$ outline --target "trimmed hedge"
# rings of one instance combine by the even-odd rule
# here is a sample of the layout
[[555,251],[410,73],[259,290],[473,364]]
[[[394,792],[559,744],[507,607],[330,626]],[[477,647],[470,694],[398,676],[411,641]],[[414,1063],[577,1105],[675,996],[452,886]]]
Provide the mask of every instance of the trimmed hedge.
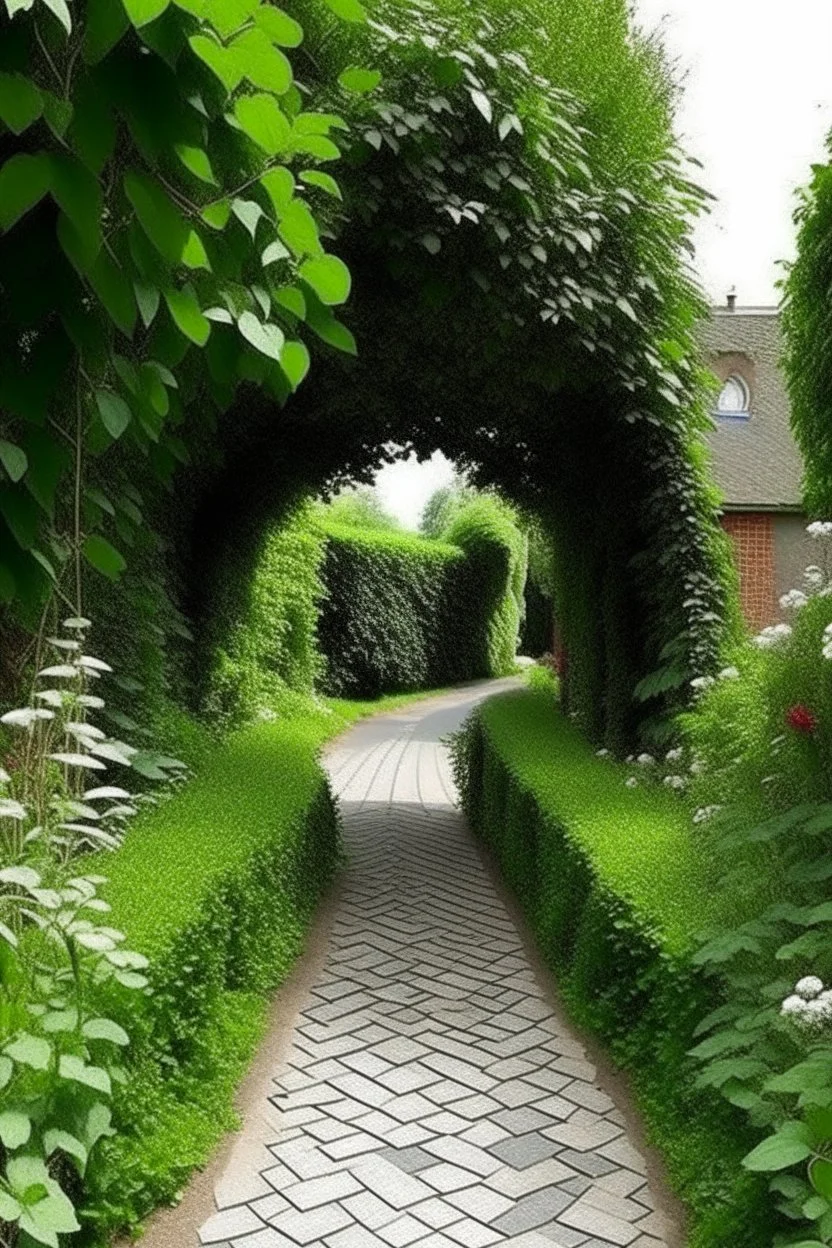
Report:
[[717,987],[692,962],[697,933],[727,915],[733,900],[714,888],[718,874],[699,852],[688,813],[676,797],[659,789],[625,788],[626,768],[598,758],[578,731],[558,710],[550,692],[534,690],[500,696],[482,705],[454,741],[455,768],[464,809],[476,833],[488,844],[524,909],[545,958],[557,974],[563,995],[575,1018],[607,1041],[616,1060],[630,1071],[652,1138],[664,1153],[672,1180],[691,1211],[690,1248],[768,1248],[771,1236],[764,1183],[741,1169],[740,1159],[757,1142],[741,1115],[715,1095],[694,1087],[696,1071],[688,1054],[698,1021],[720,1002]]
[[174,796],[136,821],[122,847],[96,864],[109,880],[102,893],[112,906],[111,924],[126,933],[128,945],[149,957],[152,990],[137,1013],[134,998],[106,1002],[110,1016],[122,1019],[132,1035],[127,1081],[115,1099],[118,1136],[107,1143],[87,1183],[100,1234],[135,1223],[157,1205],[171,1200],[193,1167],[205,1161],[220,1134],[234,1125],[233,1093],[263,1029],[268,995],[286,976],[302,946],[304,932],[336,865],[339,822],[325,777],[317,762],[317,747],[341,720],[312,714],[305,719],[257,724],[234,734],[213,752],[200,774]]
[[436,687],[508,673],[514,665],[525,576],[525,540],[504,509],[494,499],[477,499],[456,516],[442,543],[408,534],[328,524],[323,530],[328,540],[321,575],[325,588],[318,623],[318,642],[326,661],[325,689],[332,694],[372,697],[388,691]]

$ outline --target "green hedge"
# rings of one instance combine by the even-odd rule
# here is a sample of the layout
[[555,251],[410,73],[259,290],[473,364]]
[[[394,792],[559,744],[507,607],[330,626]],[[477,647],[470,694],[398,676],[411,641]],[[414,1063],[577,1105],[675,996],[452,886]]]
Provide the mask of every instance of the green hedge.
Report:
[[389,691],[436,687],[509,672],[514,665],[525,576],[525,541],[504,508],[491,498],[475,500],[456,516],[442,542],[399,533],[329,524],[324,529],[328,543],[321,573],[325,589],[318,624],[318,640],[326,662],[325,686],[331,694],[370,697]]
[[126,933],[128,945],[150,957],[152,991],[137,1014],[134,1000],[106,1002],[114,1018],[130,1008],[123,1020],[133,1038],[126,1084],[116,1096],[118,1136],[108,1143],[88,1181],[90,1202],[100,1234],[134,1223],[155,1206],[171,1200],[194,1166],[204,1163],[221,1133],[234,1125],[233,1094],[264,1025],[268,994],[284,979],[302,947],[304,931],[334,869],[338,844],[338,820],[325,778],[317,762],[317,747],[331,731],[332,716],[312,715],[304,719],[256,724],[234,734],[213,752],[197,778],[163,804],[138,819],[121,849],[96,864],[109,880],[102,893],[112,906],[111,924]]
[[520,899],[546,960],[556,973],[565,999],[576,1020],[602,1037],[617,1060],[630,1071],[652,1137],[664,1153],[672,1180],[691,1211],[689,1248],[768,1248],[770,1238],[764,1184],[741,1169],[740,1159],[756,1141],[739,1114],[714,1095],[694,1088],[695,1070],[686,1053],[693,1046],[696,1023],[719,1002],[715,986],[691,962],[698,933],[724,916],[732,900],[714,889],[718,875],[699,852],[688,812],[675,796],[660,789],[625,787],[626,768],[596,755],[546,691],[525,691],[492,699],[479,710],[455,740],[455,765],[465,810],[474,829],[495,854],[505,878]]

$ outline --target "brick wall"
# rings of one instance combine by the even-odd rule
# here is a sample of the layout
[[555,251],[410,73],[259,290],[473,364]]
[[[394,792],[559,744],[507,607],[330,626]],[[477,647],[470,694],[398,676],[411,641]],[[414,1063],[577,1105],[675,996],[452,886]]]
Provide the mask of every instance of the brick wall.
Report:
[[756,631],[774,622],[779,615],[776,582],[774,517],[768,513],[729,513],[722,516],[722,525],[732,539],[739,572],[742,611],[749,627]]

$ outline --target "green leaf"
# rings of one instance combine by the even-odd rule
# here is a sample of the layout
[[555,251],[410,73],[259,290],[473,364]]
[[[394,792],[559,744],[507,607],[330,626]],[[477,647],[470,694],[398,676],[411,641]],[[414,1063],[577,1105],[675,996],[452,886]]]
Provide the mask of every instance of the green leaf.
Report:
[[815,1158],[809,1166],[809,1179],[816,1192],[828,1200],[832,1200],[832,1161],[825,1158]]
[[295,47],[300,45],[303,39],[303,29],[300,24],[282,10],[271,5],[261,5],[255,11],[254,18],[256,25],[265,32],[271,41],[285,47]]
[[803,1139],[781,1130],[765,1139],[753,1150],[743,1158],[743,1166],[749,1170],[759,1172],[769,1172],[784,1169],[808,1158],[812,1152],[811,1146]]
[[110,435],[115,440],[119,439],[129,425],[132,418],[132,413],[126,401],[114,391],[101,389],[96,394],[96,403],[102,422]]
[[341,200],[342,196],[341,190],[335,179],[330,175],[322,171],[316,170],[307,170],[301,172],[299,175],[300,180],[306,184],[318,187],[336,199]]
[[295,286],[287,285],[275,290],[275,299],[278,304],[286,309],[300,320],[304,320],[306,316],[306,299],[302,290]]
[[19,1111],[9,1110],[0,1113],[0,1139],[6,1148],[13,1151],[21,1147],[27,1143],[31,1134],[31,1120],[27,1115]]
[[289,257],[291,253],[281,242],[275,241],[265,248],[262,254],[261,261],[264,268],[273,263]]
[[273,97],[265,94],[257,94],[252,96],[243,96],[235,104],[235,115],[242,129],[250,139],[269,154],[273,156],[288,147],[291,131],[290,123]]
[[0,73],[0,119],[16,135],[21,134],[41,116],[43,109],[43,96],[33,82],[24,75]]
[[48,1194],[44,1198],[25,1208],[20,1220],[20,1228],[28,1235],[51,1248],[59,1243],[57,1236],[63,1234],[71,1234],[80,1229],[72,1204],[68,1198],[61,1190],[57,1183],[50,1181]]
[[14,1069],[14,1064],[10,1058],[4,1055],[0,1054],[0,1090],[7,1086],[12,1077]]
[[0,439],[0,462],[11,480],[16,483],[24,476],[28,467],[28,460],[24,451],[19,447],[7,441]]
[[189,40],[190,48],[212,71],[220,80],[228,92],[233,91],[243,79],[244,74],[239,59],[232,48],[226,48],[220,43],[206,35],[194,35]]
[[217,180],[214,174],[209,157],[202,148],[186,144],[175,144],[175,151],[183,165],[196,177],[200,180],[211,185],[217,185]]
[[220,200],[208,205],[202,209],[201,214],[202,219],[212,228],[216,230],[223,230],[227,224],[231,214],[231,206],[229,200]]
[[112,1020],[104,1018],[93,1018],[84,1023],[82,1030],[85,1038],[95,1040],[105,1040],[120,1046],[127,1046],[130,1042],[129,1036],[125,1030]]
[[297,389],[307,375],[310,365],[310,357],[309,352],[305,344],[298,340],[290,340],[285,343],[281,354],[280,365],[293,390]]
[[111,1082],[107,1071],[102,1068],[88,1064],[78,1057],[68,1054],[64,1054],[60,1056],[59,1068],[61,1077],[90,1087],[107,1095],[111,1094]]
[[257,350],[275,361],[280,362],[281,354],[285,340],[283,333],[276,325],[269,323],[262,323],[252,312],[246,311],[240,317],[238,321],[238,328],[245,339]]
[[44,0],[44,2],[63,27],[67,35],[70,35],[72,31],[72,18],[66,0]]
[[90,266],[97,256],[103,241],[101,226],[102,194],[98,180],[86,166],[73,156],[63,153],[55,153],[50,158],[52,195],[76,231],[83,254],[83,262]]
[[123,6],[110,0],[87,0],[85,10],[85,24],[83,48],[84,59],[87,64],[94,65],[104,58],[120,40],[129,27],[130,22]]
[[159,183],[145,174],[129,171],[124,178],[125,192],[136,213],[143,230],[157,251],[171,264],[179,264],[190,236],[190,230],[182,215]]
[[242,26],[247,23],[258,6],[260,0],[210,0],[203,0],[199,16],[204,17],[223,39],[227,39]]
[[185,266],[193,270],[199,269],[212,270],[203,242],[197,231],[191,228],[183,249],[181,259]]
[[265,214],[259,203],[251,200],[235,199],[232,204],[232,211],[234,215],[244,226],[254,241],[258,224]]
[[5,1047],[4,1053],[18,1064],[28,1066],[36,1070],[44,1070],[48,1069],[52,1051],[50,1044],[42,1038],[23,1033],[11,1043]]
[[292,84],[293,78],[291,65],[284,53],[274,46],[265,31],[259,28],[253,28],[238,36],[230,46],[243,70],[243,74],[253,86],[282,95]]
[[[90,564],[109,579],[116,580],[126,568],[126,561],[119,551],[100,535],[93,534],[86,538],[82,548],[84,556]],[[61,1060],[62,1066],[65,1059],[63,1056]]]
[[357,67],[348,67],[339,74],[338,83],[346,90],[356,94],[365,94],[374,90],[380,84],[382,77],[380,71]]
[[326,255],[319,258],[315,258],[304,261],[299,268],[299,274],[313,289],[323,304],[330,305],[343,304],[349,296],[351,285],[350,271],[341,259],[331,255]]
[[205,345],[210,335],[210,323],[203,314],[193,286],[187,285],[180,290],[170,289],[165,291],[165,299],[171,315],[178,329],[191,341],[201,347]]
[[325,0],[328,6],[340,19],[350,22],[365,22],[367,19],[366,11],[359,0]]
[[306,255],[317,256],[321,255],[322,251],[316,222],[308,206],[299,199],[294,199],[282,210],[278,227],[278,233],[281,238],[299,258]]
[[149,328],[156,316],[160,303],[161,296],[157,288],[143,283],[135,282],[134,290],[141,317],[145,327]]
[[0,1190],[0,1221],[11,1223],[17,1222],[22,1210],[22,1205],[12,1196],[8,1193]]
[[62,1129],[55,1128],[47,1130],[44,1134],[44,1153],[46,1157],[51,1156],[55,1151],[60,1150],[77,1161],[82,1176],[88,1159],[88,1151],[84,1144],[73,1135]]
[[164,12],[168,7],[170,0],[122,0],[122,3],[133,26],[139,28],[152,22]]
[[135,327],[137,309],[133,286],[121,268],[112,258],[107,250],[102,247],[93,265],[88,270],[89,280],[110,318],[126,337],[132,337]]
[[51,165],[45,152],[35,155],[19,154],[11,157],[0,169],[0,229],[8,230],[27,212],[43,198],[51,188]]
[[283,213],[291,201],[295,190],[295,183],[294,178],[289,169],[284,166],[280,166],[267,172],[261,176],[260,181],[270,198],[278,217]]

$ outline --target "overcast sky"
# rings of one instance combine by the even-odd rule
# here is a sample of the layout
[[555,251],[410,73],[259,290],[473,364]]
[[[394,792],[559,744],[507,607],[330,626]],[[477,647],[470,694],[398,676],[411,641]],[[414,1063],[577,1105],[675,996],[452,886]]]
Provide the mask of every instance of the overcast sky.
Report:
[[[705,166],[696,176],[718,198],[709,218],[702,222],[697,233],[697,266],[705,291],[720,304],[733,285],[741,304],[777,303],[778,262],[794,254],[792,215],[795,188],[809,180],[811,164],[823,158],[825,136],[832,126],[832,0],[633,0],[638,21],[651,30],[661,23],[665,40],[684,77],[685,91],[676,126],[685,146]],[[401,464],[382,470],[377,483],[386,503],[406,524],[414,528],[428,495],[451,476],[449,467],[440,455],[427,465]]]

